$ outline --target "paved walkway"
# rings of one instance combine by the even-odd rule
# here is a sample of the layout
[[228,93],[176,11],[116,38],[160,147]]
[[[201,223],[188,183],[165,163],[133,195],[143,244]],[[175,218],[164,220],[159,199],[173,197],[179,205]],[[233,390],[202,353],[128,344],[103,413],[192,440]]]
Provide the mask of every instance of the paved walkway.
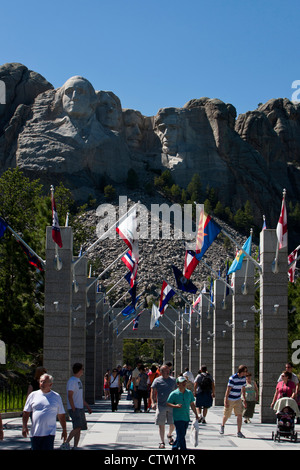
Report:
[[[88,430],[83,432],[80,441],[80,449],[85,450],[104,450],[108,452],[121,450],[134,451],[144,450],[160,454],[164,451],[158,449],[159,439],[158,427],[154,423],[154,410],[147,413],[133,413],[132,401],[127,401],[125,395],[123,395],[117,412],[111,412],[110,401],[102,400],[92,406],[93,412],[90,416],[87,412]],[[246,438],[244,439],[236,437],[236,420],[234,416],[229,419],[225,427],[225,434],[220,436],[219,431],[223,411],[223,407],[213,407],[208,411],[207,424],[200,424],[199,441],[197,448],[191,446],[188,429],[187,440],[189,450],[196,453],[201,450],[300,450],[300,425],[295,424],[295,429],[298,433],[298,442],[294,443],[286,439],[276,442],[272,441],[272,433],[276,428],[276,424],[261,424],[259,420],[259,413],[255,414],[250,424],[243,424],[243,432]],[[0,450],[30,450],[30,439],[22,437],[22,422],[21,417],[3,419],[4,427],[4,439],[0,444]],[[59,449],[61,442],[61,429],[58,421],[55,443],[55,449]],[[68,432],[72,429],[72,424],[68,421],[67,426]],[[171,450],[171,447],[166,440],[166,450]]]

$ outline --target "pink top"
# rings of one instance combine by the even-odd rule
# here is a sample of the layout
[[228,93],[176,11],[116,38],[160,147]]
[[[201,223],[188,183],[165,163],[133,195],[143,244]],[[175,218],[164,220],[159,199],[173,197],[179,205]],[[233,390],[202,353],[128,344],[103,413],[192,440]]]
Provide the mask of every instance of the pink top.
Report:
[[295,391],[296,385],[293,381],[288,381],[286,385],[283,380],[277,383],[276,390],[278,392],[277,399],[279,399],[283,397],[288,397],[290,398]]

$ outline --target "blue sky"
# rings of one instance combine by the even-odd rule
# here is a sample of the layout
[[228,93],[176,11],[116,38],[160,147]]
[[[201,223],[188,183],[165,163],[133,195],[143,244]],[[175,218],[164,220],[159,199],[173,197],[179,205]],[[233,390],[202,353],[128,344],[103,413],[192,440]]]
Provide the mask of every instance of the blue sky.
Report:
[[171,106],[182,107],[188,100],[204,96],[220,99],[235,106],[238,114],[255,109],[259,103],[274,98],[284,97],[292,99],[292,82],[300,80],[299,59],[299,35],[300,0],[151,0],[88,0],[84,1],[54,0],[50,2],[15,0],[1,5],[0,41],[0,65],[9,62],[19,62],[44,76],[55,88],[60,86],[73,75],[81,75],[90,80],[96,90],[111,90],[120,98],[123,108],[134,108],[148,116],[156,114],[159,108]]

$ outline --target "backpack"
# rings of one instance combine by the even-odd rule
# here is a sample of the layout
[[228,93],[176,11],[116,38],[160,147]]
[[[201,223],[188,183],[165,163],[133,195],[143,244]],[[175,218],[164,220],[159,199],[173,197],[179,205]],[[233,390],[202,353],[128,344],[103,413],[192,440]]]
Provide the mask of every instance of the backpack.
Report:
[[211,391],[212,387],[212,380],[209,376],[208,374],[201,374],[201,378],[198,381],[201,391]]

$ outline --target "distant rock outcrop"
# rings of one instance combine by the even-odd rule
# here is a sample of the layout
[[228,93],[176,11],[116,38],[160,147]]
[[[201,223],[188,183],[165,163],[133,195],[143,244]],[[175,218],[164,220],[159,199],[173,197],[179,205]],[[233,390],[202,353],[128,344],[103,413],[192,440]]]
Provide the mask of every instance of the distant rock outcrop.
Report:
[[120,99],[111,91],[94,90],[92,84],[82,77],[72,77],[57,90],[40,75],[19,64],[5,64],[0,69],[0,79],[6,84],[6,105],[0,105],[0,172],[9,167],[19,166],[28,175],[39,178],[45,185],[56,184],[61,180],[71,189],[77,201],[85,201],[89,193],[96,197],[103,187],[104,182],[115,184],[124,183],[131,168],[135,170],[142,185],[153,180],[153,175],[169,168],[175,182],[185,188],[195,173],[199,173],[204,191],[207,186],[215,188],[219,200],[234,211],[239,208],[249,199],[253,207],[256,223],[260,224],[264,213],[272,225],[276,222],[282,196],[282,191],[285,187],[290,200],[300,200],[300,105],[285,99],[272,99],[255,110],[238,116],[233,105],[205,97],[191,100],[181,108],[164,108],[159,110],[155,116],[145,117],[138,110],[122,109]]

